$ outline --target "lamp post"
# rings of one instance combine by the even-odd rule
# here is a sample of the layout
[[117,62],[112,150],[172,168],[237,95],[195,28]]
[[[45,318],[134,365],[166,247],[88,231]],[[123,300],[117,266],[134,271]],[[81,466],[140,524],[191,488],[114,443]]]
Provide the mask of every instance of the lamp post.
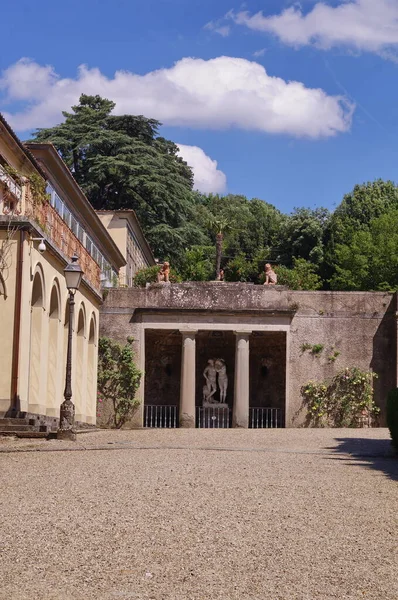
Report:
[[66,284],[69,292],[69,315],[68,334],[67,355],[64,400],[60,408],[60,420],[57,435],[58,439],[70,440],[75,441],[76,435],[74,428],[75,407],[71,399],[72,395],[71,375],[72,373],[72,343],[73,327],[74,307],[75,303],[74,296],[80,285],[83,274],[83,271],[77,262],[78,258],[75,254],[71,259],[71,262],[65,267],[64,272]]

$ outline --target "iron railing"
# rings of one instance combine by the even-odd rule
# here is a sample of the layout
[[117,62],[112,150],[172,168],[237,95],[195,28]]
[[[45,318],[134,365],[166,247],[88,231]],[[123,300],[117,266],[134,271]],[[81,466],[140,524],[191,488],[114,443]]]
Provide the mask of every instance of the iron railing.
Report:
[[198,407],[197,412],[197,428],[230,428],[230,410],[225,407],[219,407],[215,406],[213,407]]
[[249,408],[249,428],[277,428],[282,426],[281,413],[281,409],[277,408]]
[[144,405],[144,427],[149,428],[174,428],[178,427],[178,413],[177,406],[171,405],[162,406],[160,405]]

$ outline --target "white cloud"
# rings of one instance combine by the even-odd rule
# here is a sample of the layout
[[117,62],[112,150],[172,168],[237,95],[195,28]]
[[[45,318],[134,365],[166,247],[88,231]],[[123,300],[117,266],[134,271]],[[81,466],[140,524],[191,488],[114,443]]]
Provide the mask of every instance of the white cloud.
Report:
[[284,43],[294,46],[300,46],[313,44],[322,49],[329,49],[336,46],[349,46],[357,50],[375,52],[391,58],[391,49],[398,45],[398,0],[343,0],[336,6],[331,6],[318,1],[311,11],[304,14],[300,5],[295,5],[284,10],[280,14],[265,16],[261,11],[253,15],[246,11],[235,13],[227,13],[226,18],[253,30],[274,33]]
[[254,52],[253,55],[256,58],[264,56],[266,52],[266,48],[262,48]]
[[231,27],[229,25],[223,24],[222,25],[222,20],[218,21],[211,21],[207,23],[203,28],[212,31],[219,34],[223,37],[228,37],[231,31]]
[[159,120],[168,126],[183,126],[195,128],[220,129],[232,128],[312,138],[330,137],[350,129],[354,107],[342,96],[330,96],[321,89],[308,88],[301,82],[285,80],[269,75],[261,64],[243,59],[224,56],[209,60],[183,58],[170,68],[161,69],[140,75],[125,71],[117,71],[112,79],[107,77],[98,69],[80,65],[76,78],[61,78],[49,67],[24,59],[9,67],[0,78],[0,87],[5,97],[3,105],[14,100],[25,102],[24,109],[4,115],[18,132],[34,128],[51,126],[62,120],[61,110],[70,110],[71,105],[76,104],[81,93],[96,94],[112,99],[116,103],[115,114],[142,114]]
[[204,193],[222,193],[226,192],[226,185],[227,183],[226,176],[222,171],[217,169],[217,161],[210,158],[200,147],[178,144],[179,150],[179,155],[186,161],[188,165],[192,167],[194,175],[194,188]]

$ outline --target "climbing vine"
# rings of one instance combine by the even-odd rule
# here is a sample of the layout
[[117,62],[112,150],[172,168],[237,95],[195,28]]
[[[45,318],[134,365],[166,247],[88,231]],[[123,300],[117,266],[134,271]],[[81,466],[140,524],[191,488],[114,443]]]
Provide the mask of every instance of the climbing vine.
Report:
[[119,429],[133,414],[141,402],[135,397],[140,383],[142,374],[135,363],[135,356],[132,347],[133,338],[127,338],[127,345],[122,345],[109,338],[103,337],[99,339],[98,370],[98,402],[104,410],[104,403],[110,403],[112,410],[112,426]]
[[357,427],[374,422],[380,410],[376,405],[373,398],[373,380],[378,376],[371,371],[363,371],[357,367],[351,367],[340,371],[330,382],[317,382],[311,381],[301,388],[301,392],[303,399],[303,405],[307,410],[306,425],[316,427]]

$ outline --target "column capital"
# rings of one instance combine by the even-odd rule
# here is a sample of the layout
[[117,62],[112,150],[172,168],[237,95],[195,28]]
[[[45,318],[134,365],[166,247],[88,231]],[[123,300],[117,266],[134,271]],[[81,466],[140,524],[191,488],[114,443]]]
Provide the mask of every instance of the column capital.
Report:
[[183,335],[196,335],[198,332],[198,330],[196,329],[179,329],[180,333]]
[[242,336],[247,335],[248,337],[251,333],[252,335],[252,330],[237,330],[233,333],[237,336]]

